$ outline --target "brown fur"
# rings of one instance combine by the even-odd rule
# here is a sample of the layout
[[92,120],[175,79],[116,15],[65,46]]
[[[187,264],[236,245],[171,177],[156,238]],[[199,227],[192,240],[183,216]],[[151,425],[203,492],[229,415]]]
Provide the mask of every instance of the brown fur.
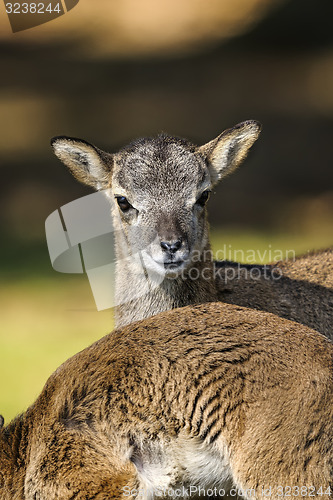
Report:
[[229,262],[217,262],[215,275],[219,299],[225,302],[270,312],[282,317],[304,324],[322,333],[333,340],[332,326],[333,322],[333,250],[329,249],[300,256],[295,260],[283,261],[267,266],[252,265],[248,266],[241,264]]
[[277,487],[311,487],[314,496],[322,489],[333,488],[333,345],[318,333],[298,324],[281,319],[269,314],[221,303],[210,303],[170,311],[115,331],[65,362],[49,379],[34,405],[0,432],[1,450],[0,456],[1,500],[67,500],[124,498],[124,487],[145,489],[147,499],[153,488],[198,485],[209,488],[234,485],[243,490],[256,489],[256,498],[263,499],[262,488],[272,488],[271,499],[280,498]]
[[307,281],[313,284],[321,286],[333,291],[333,249],[331,248],[321,251],[311,252],[306,255],[297,258],[293,261],[282,261],[275,264],[281,270],[283,275],[292,279],[299,280],[303,280],[305,275],[307,277]]

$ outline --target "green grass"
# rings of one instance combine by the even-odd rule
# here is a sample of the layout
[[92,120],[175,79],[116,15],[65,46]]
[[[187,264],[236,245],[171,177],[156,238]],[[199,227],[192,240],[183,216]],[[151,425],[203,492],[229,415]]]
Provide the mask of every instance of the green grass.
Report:
[[71,277],[61,274],[62,279],[55,275],[54,280],[28,279],[23,281],[7,282],[0,293],[0,299],[3,307],[1,321],[2,332],[0,338],[0,412],[7,420],[26,409],[36,398],[49,375],[63,362],[69,357],[112,330],[113,318],[110,310],[97,313],[86,276]]
[[255,231],[247,229],[237,228],[239,229],[229,228],[218,231],[211,230],[212,248],[216,258],[237,261],[245,263],[261,263],[263,264],[307,253],[312,250],[323,249],[332,246],[333,242],[332,228],[332,224],[316,227],[311,232],[306,234],[298,233],[271,233],[267,231]]
[[[86,275],[66,275],[53,272],[45,259],[45,249],[42,245],[41,259],[34,253],[32,262],[27,258],[27,268],[25,273],[24,260],[18,272],[15,251],[11,260],[9,251],[5,260],[8,264],[0,293],[0,299],[2,304],[0,346],[0,411],[7,421],[27,408],[35,399],[42,388],[48,376],[63,362],[69,357],[112,330],[113,319],[111,310],[97,312]],[[250,262],[268,262],[286,251],[293,250],[297,254],[316,248],[329,247],[332,243],[331,228],[319,228],[310,234],[272,234],[255,231],[226,228],[218,232],[212,231],[213,248],[219,257]],[[243,253],[235,253],[241,249]]]

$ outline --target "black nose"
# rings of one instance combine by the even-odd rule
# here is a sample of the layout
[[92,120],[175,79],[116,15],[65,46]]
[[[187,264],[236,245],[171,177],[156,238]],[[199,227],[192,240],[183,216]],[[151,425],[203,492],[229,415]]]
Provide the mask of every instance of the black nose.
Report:
[[173,242],[165,242],[163,241],[160,243],[163,250],[167,251],[171,253],[175,253],[178,249],[179,250],[182,244],[182,242],[180,239]]

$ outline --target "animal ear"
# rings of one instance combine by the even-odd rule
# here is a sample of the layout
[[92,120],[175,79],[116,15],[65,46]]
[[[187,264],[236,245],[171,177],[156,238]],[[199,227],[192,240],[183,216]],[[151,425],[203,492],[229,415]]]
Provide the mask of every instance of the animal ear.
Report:
[[260,134],[261,128],[261,124],[253,120],[240,123],[232,128],[226,130],[216,138],[208,143],[198,148],[198,151],[206,158],[210,172],[213,186],[224,177],[234,171],[245,158],[249,150]]
[[103,151],[83,140],[62,136],[52,138],[51,144],[56,155],[69,169],[76,179],[83,183],[93,187],[97,190],[109,188],[110,179],[113,163],[113,155]]

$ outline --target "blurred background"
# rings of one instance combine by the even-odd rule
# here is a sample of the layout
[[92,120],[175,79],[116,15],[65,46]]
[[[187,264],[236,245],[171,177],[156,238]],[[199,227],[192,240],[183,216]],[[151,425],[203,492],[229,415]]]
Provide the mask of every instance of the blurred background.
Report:
[[245,119],[258,119],[263,125],[263,132],[245,164],[218,188],[209,205],[214,250],[228,246],[230,259],[234,250],[255,249],[259,258],[267,250],[265,259],[291,249],[298,253],[333,245],[333,173],[332,162],[333,120],[333,0],[321,0],[320,5],[308,0],[97,0],[81,0],[73,10],[55,20],[32,29],[13,34],[2,2],[0,6],[0,143],[1,193],[0,202],[1,256],[0,411],[7,420],[33,402],[49,374],[69,356],[112,329],[112,311],[97,312],[86,276],[64,275],[51,270],[45,238],[44,225],[47,216],[62,205],[92,192],[76,182],[52,154],[49,144],[51,136],[66,135],[83,138],[109,151],[114,151],[134,138],[163,131],[188,138],[201,145],[226,129]]

